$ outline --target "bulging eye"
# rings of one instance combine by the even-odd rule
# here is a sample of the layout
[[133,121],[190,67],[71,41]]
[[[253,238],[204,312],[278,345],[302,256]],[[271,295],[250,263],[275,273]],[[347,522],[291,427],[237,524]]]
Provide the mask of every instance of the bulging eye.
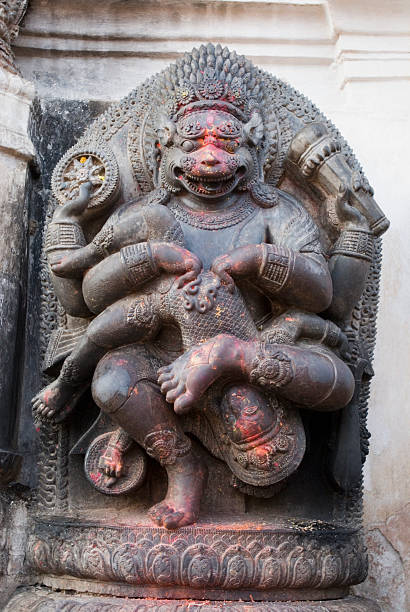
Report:
[[233,153],[237,149],[238,145],[239,144],[235,141],[230,141],[226,144],[225,148],[228,152]]
[[189,152],[193,150],[194,148],[194,144],[193,142],[189,140],[185,140],[182,144],[182,147],[184,151]]

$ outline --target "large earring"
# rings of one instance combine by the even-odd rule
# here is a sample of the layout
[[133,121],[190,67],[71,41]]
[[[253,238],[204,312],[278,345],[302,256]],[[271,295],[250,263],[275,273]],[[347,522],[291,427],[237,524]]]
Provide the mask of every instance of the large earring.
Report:
[[163,146],[168,146],[173,143],[173,138],[176,132],[176,126],[174,122],[166,116],[162,114],[159,115],[158,122],[159,126],[157,132],[160,144]]
[[257,146],[263,137],[264,129],[262,117],[259,112],[254,112],[251,117],[249,121],[245,124],[243,128],[244,134],[250,145]]

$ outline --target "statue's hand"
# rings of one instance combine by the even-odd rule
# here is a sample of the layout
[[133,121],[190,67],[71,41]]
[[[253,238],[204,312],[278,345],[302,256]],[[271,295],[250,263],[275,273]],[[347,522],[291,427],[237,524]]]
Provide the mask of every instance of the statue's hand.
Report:
[[50,260],[50,266],[53,273],[57,276],[65,278],[81,278],[83,273],[100,260],[96,258],[92,243],[86,246],[73,251],[59,259],[54,261]]
[[212,264],[211,269],[221,280],[227,287],[230,292],[233,292],[235,284],[233,279],[237,278],[256,277],[262,263],[262,258],[263,254],[261,245],[249,245],[237,248],[224,255],[217,257]]
[[342,229],[349,230],[359,229],[369,231],[369,224],[365,217],[360,213],[358,209],[351,205],[349,201],[350,197],[350,190],[343,184],[340,185],[335,204],[336,212],[337,216],[342,227]]
[[103,471],[106,476],[114,478],[120,478],[123,474],[124,469],[123,460],[123,455],[120,450],[115,446],[108,445],[105,451],[101,456],[99,460],[99,468]]
[[67,220],[79,222],[81,219],[82,214],[86,209],[90,201],[92,184],[91,182],[86,182],[81,185],[79,189],[79,195],[75,199],[67,201],[63,206],[56,209],[53,219],[55,221],[62,221]]
[[152,256],[159,269],[166,273],[178,275],[181,275],[178,281],[178,286],[181,287],[186,283],[196,279],[202,269],[202,263],[196,255],[185,249],[175,244],[163,242],[150,242]]

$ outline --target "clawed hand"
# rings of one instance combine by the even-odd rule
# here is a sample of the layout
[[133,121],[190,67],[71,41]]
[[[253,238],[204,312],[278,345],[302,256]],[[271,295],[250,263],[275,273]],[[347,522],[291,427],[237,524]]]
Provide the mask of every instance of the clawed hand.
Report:
[[368,223],[364,216],[353,206],[350,203],[351,192],[346,185],[342,183],[339,187],[339,189],[335,204],[337,215],[344,229],[363,229],[368,230],[369,228]]
[[220,256],[215,259],[210,269],[216,274],[231,293],[234,291],[235,285],[234,278],[248,278],[256,276],[261,265],[262,259],[262,249],[261,245],[253,244],[234,249],[228,253]]
[[158,267],[164,272],[170,274],[181,275],[178,280],[178,286],[181,287],[185,284],[196,279],[202,270],[202,263],[196,255],[186,249],[175,244],[163,242],[158,242],[152,241],[150,245],[153,258]]
[[117,447],[113,446],[108,446],[104,453],[99,460],[99,466],[106,476],[117,479],[123,475],[124,468],[123,461],[123,455]]

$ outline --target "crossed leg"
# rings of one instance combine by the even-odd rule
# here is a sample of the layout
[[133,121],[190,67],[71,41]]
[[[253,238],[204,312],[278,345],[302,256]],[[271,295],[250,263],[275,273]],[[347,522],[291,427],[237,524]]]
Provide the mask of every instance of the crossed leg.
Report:
[[150,509],[149,514],[154,522],[168,529],[172,529],[193,523],[198,519],[201,498],[206,480],[207,472],[206,468],[194,451],[190,440],[182,431],[177,417],[154,382],[155,372],[149,360],[139,346],[128,346],[110,352],[99,362],[94,375],[92,386],[93,397],[98,406],[104,411],[155,459],[165,468],[168,478],[168,490],[164,500]]
[[[158,318],[153,315],[147,297],[133,295],[119,300],[107,308],[92,321],[72,352],[65,360],[58,378],[38,393],[32,400],[33,412],[37,415],[48,418],[54,418],[56,422],[62,421],[74,408],[82,394],[89,385],[95,368],[99,360],[110,350],[116,347],[138,341],[142,341],[151,335],[158,325]],[[139,318],[131,316],[138,309]],[[148,316],[144,316],[145,309]]]
[[237,381],[247,381],[273,390],[280,395],[301,405],[319,410],[335,410],[344,407],[351,399],[354,389],[354,380],[351,372],[344,362],[329,351],[306,348],[281,344],[266,346],[257,341],[247,342],[226,334],[221,334],[207,342],[193,347],[169,365],[161,368],[158,372],[158,382],[161,386],[161,390],[166,396],[167,401],[174,402],[175,413],[186,413],[213,382],[222,377],[234,376]]

